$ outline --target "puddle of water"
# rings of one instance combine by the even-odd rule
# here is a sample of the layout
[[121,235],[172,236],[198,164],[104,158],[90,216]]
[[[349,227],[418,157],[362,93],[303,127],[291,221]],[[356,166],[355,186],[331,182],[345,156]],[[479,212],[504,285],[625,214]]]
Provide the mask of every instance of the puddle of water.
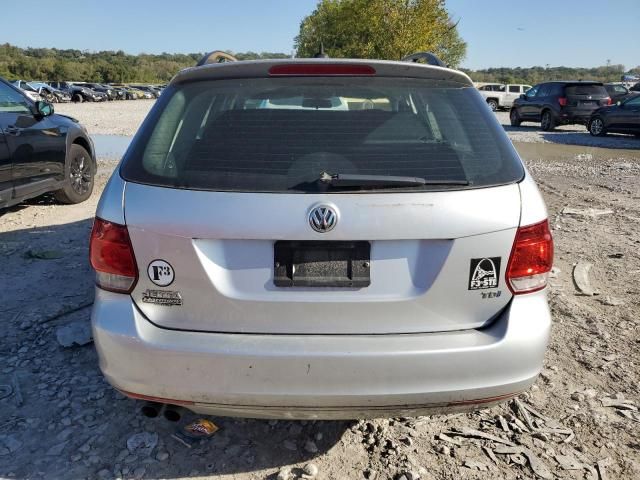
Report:
[[97,158],[107,158],[120,159],[123,155],[128,147],[133,137],[132,136],[116,135],[92,135],[91,137],[94,143]]

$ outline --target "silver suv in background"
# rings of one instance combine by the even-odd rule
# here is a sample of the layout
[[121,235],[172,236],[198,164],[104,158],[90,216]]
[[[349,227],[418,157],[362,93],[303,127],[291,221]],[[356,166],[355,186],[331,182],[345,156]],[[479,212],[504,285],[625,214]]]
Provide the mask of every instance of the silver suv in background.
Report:
[[160,404],[181,405],[199,413],[270,418],[353,418],[457,411],[483,407],[505,400],[530,387],[541,369],[551,324],[545,289],[552,264],[553,245],[544,202],[507,136],[468,77],[459,71],[415,63],[366,60],[299,59],[226,63],[188,68],[177,75],[152,109],[102,195],[91,235],[90,258],[96,273],[96,293],[91,320],[101,368],[108,381],[127,396]]

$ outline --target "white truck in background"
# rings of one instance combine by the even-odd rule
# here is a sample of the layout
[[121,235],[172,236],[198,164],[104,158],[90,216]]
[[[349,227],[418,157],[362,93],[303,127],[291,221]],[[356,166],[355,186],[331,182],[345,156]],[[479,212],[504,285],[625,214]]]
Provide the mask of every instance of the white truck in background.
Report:
[[478,90],[485,99],[492,111],[496,111],[500,109],[508,109],[511,107],[514,100],[531,88],[531,85],[517,84],[502,84],[491,83],[478,86]]

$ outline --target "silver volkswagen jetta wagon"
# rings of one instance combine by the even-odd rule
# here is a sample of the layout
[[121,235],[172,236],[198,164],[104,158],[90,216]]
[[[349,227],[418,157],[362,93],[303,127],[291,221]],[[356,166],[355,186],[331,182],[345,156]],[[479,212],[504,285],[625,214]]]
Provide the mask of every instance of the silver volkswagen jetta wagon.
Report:
[[512,397],[532,385],[541,368],[551,323],[545,290],[554,252],[545,206],[535,184],[497,121],[465,73],[438,66],[404,62],[320,59],[235,62],[200,66],[179,72],[153,107],[102,195],[91,236],[90,255],[97,286],[91,322],[102,371],[112,385],[127,396],[186,408],[199,413],[250,417],[338,419],[447,412],[488,406]]

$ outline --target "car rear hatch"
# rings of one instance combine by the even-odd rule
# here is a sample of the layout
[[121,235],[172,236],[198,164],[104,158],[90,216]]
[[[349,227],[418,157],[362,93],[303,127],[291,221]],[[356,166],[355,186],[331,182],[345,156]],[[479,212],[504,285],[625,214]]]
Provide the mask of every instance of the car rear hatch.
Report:
[[317,75],[189,82],[171,86],[163,95],[127,154],[120,174],[127,180],[123,209],[140,276],[131,295],[137,307],[151,322],[166,328],[197,331],[287,334],[377,334],[446,331],[481,327],[508,305],[511,295],[503,280],[521,213],[518,182],[524,169],[509,142],[474,87],[456,81],[352,75],[348,79]]
[[569,84],[565,87],[566,105],[578,114],[588,115],[593,111],[602,106],[609,105],[611,101],[610,97],[605,88],[602,84],[593,83],[595,84]]

